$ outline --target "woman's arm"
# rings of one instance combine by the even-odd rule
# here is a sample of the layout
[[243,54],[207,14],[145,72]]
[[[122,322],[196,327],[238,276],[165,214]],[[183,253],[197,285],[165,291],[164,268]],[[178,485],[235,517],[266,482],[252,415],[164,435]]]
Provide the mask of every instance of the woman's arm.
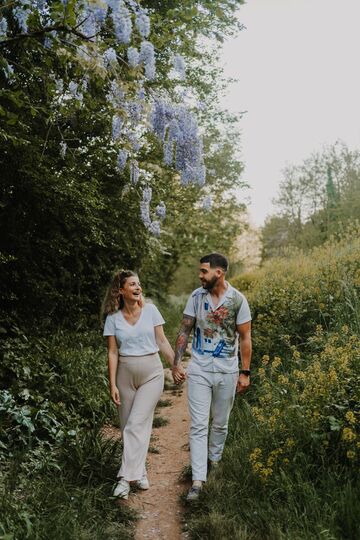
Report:
[[174,360],[174,352],[167,339],[164,332],[162,324],[154,327],[155,329],[155,339],[158,346],[161,352],[170,366],[173,366]]
[[111,398],[116,405],[120,405],[121,404],[119,391],[116,384],[116,375],[118,363],[118,348],[115,336],[108,336],[107,340],[108,350],[108,366],[109,382]]

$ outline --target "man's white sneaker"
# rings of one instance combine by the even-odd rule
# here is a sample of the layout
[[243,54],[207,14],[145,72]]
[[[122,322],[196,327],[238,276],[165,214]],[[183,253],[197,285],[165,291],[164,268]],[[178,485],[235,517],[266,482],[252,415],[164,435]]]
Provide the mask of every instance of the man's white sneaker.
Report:
[[199,486],[192,486],[187,495],[186,500],[189,501],[193,501],[198,499],[201,491],[201,487]]
[[122,478],[117,484],[114,489],[113,492],[113,496],[127,500],[130,490],[130,486],[129,482]]
[[146,475],[143,475],[141,479],[136,482],[137,487],[142,490],[146,490],[149,489],[149,483],[148,479]]

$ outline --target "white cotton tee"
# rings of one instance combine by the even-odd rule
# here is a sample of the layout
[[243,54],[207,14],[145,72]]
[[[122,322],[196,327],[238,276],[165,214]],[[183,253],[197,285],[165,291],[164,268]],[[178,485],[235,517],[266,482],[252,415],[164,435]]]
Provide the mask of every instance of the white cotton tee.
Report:
[[103,336],[115,336],[119,349],[120,356],[142,356],[155,353],[159,351],[155,338],[155,326],[163,325],[165,322],[156,306],[149,303],[143,307],[138,321],[133,325],[128,323],[120,310],[112,314],[107,315],[105,322]]
[[236,326],[252,320],[248,302],[243,294],[226,282],[228,287],[217,306],[214,307],[210,292],[202,287],[195,290],[190,296],[184,310],[184,314],[195,318],[194,333],[192,347],[191,361],[187,371],[191,374],[201,373],[203,371],[233,373],[238,371],[238,334]]

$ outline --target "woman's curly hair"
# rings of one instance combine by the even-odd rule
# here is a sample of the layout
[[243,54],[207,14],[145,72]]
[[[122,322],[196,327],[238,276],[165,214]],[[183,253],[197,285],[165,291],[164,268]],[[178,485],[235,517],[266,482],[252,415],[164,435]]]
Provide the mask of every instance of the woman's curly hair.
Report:
[[[125,284],[126,280],[130,277],[137,277],[137,273],[130,270],[123,270],[123,269],[116,272],[108,289],[104,299],[101,312],[103,316],[114,313],[120,309],[122,309],[124,305],[124,301],[122,296],[120,290]],[[141,296],[140,305],[143,306],[143,300]]]

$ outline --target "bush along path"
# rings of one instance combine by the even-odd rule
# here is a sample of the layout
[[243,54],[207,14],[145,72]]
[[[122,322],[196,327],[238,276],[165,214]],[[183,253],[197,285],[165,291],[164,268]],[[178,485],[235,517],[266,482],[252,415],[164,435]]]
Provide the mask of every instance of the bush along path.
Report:
[[[181,540],[188,538],[188,534],[182,531],[182,508],[180,497],[187,487],[181,480],[181,475],[184,468],[189,462],[189,451],[188,444],[189,422],[186,388],[185,384],[181,389],[173,385],[170,370],[165,369],[165,390],[154,415],[153,432],[147,462],[147,468],[150,487],[148,491],[132,491],[128,501],[119,500],[118,504],[132,508],[138,513],[138,519],[135,532],[135,540],[151,539],[158,540],[164,539]],[[107,437],[120,437],[120,429],[103,428]]]

